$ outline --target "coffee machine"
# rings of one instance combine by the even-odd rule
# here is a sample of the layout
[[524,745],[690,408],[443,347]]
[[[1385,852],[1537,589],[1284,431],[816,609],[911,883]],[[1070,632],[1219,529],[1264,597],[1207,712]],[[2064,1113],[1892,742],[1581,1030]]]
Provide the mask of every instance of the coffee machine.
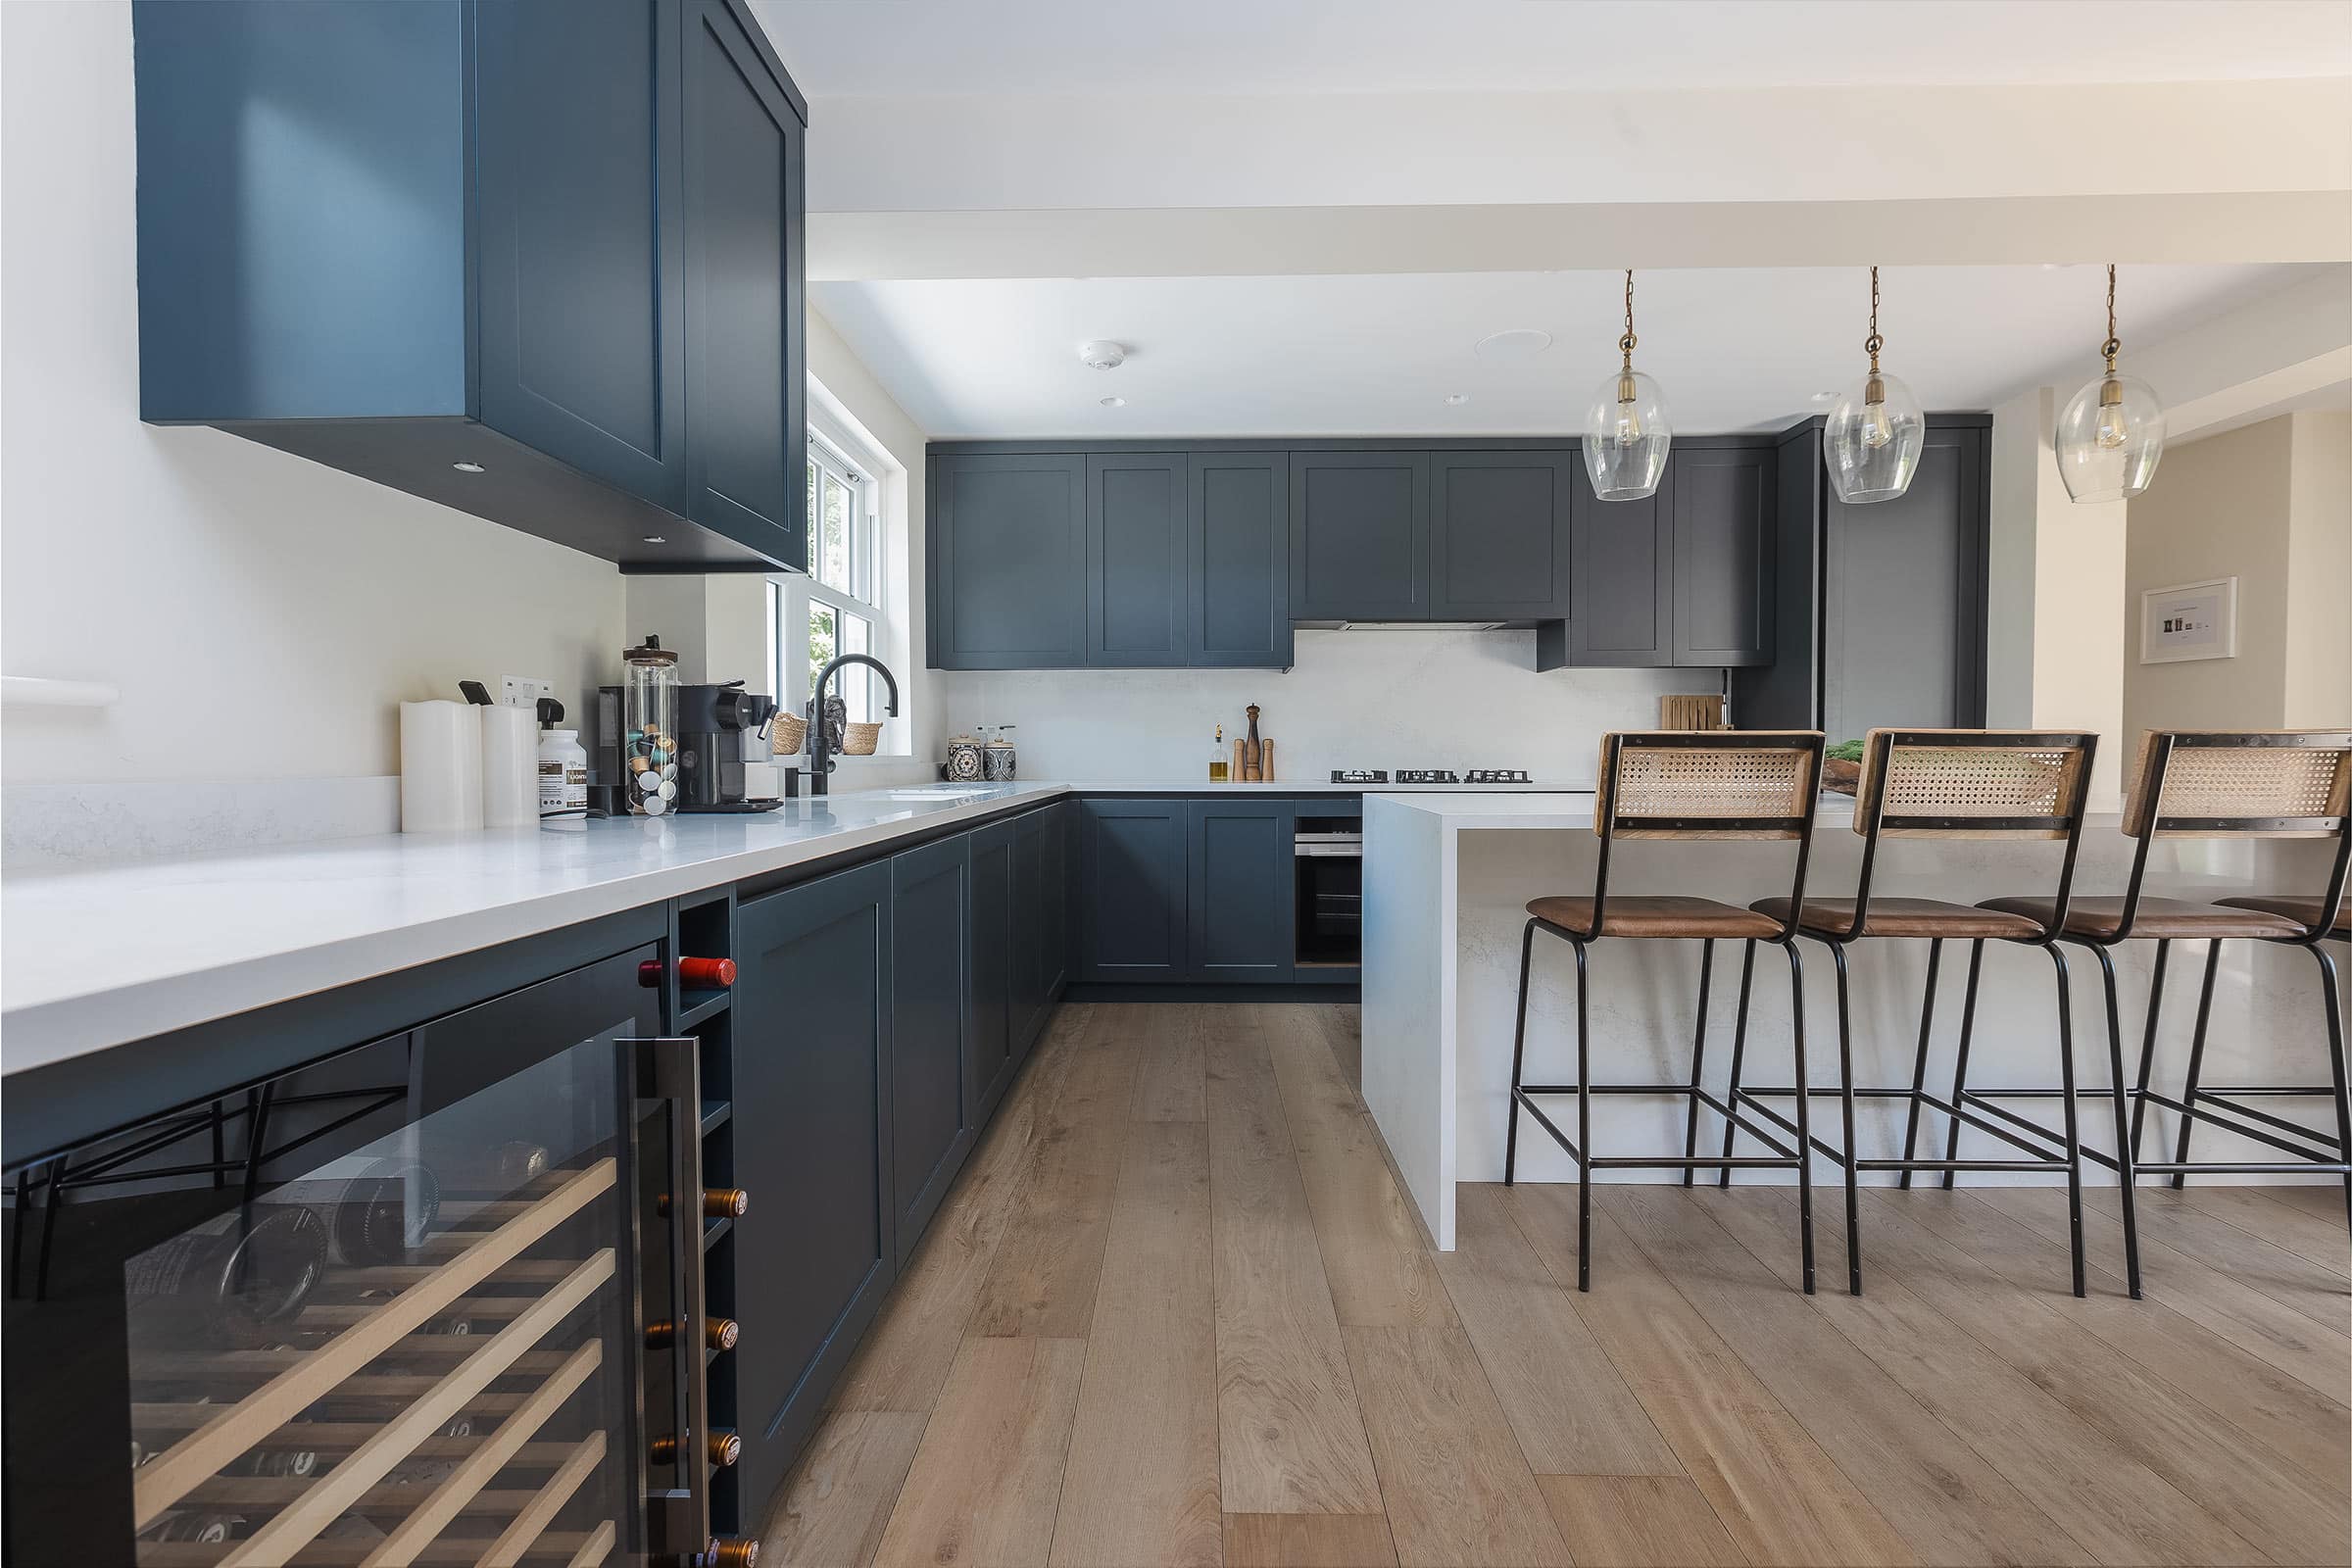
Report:
[[[761,742],[760,760],[765,761],[764,739],[779,706],[772,698],[744,690],[743,680],[720,684],[683,685],[678,688],[676,731],[678,755],[676,810],[683,812],[756,812],[776,809],[781,799],[749,797],[746,786],[746,745]],[[607,797],[623,774],[620,687],[601,689],[592,804],[612,808]]]

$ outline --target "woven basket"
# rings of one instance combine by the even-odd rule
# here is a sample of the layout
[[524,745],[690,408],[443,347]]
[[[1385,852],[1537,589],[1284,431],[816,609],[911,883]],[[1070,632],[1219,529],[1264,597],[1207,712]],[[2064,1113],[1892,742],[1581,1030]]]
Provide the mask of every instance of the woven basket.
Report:
[[807,721],[801,716],[779,713],[773,719],[771,733],[771,756],[791,756],[799,754],[803,749],[807,734]]
[[871,756],[876,753],[882,726],[880,722],[854,722],[847,723],[842,753],[847,756]]

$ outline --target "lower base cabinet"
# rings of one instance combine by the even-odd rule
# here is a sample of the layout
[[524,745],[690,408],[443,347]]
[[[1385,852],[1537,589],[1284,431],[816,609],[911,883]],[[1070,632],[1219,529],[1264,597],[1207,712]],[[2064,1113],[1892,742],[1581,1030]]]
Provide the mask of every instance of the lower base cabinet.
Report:
[[1287,984],[1294,980],[1297,940],[1294,917],[1296,887],[1295,812],[1292,801],[1254,796],[1216,801],[1188,802],[1187,863],[1187,977],[1198,982]]
[[974,1138],[973,1102],[966,1088],[967,942],[969,835],[956,835],[892,858],[890,1078],[892,1117],[892,1191],[898,1265],[904,1263],[953,1181]]
[[1077,978],[1093,983],[1200,984],[1290,984],[1296,980],[1297,802],[1238,791],[1218,799],[1103,799],[1080,801],[1081,849],[1073,904],[1079,925]]
[[1186,979],[1186,905],[1188,803],[1180,799],[1119,799],[1085,800],[1082,804],[1080,897],[1082,979],[1098,982],[1174,982]]
[[1012,891],[1014,824],[1007,820],[991,823],[970,833],[968,1002],[965,1042],[971,1119],[978,1126],[1004,1097],[1017,1065],[1010,1033]]
[[733,1354],[745,1443],[740,1483],[746,1517],[756,1519],[818,1422],[823,1401],[897,1273],[890,1082],[893,978],[892,863],[879,861],[743,902],[738,914],[739,968],[733,1003],[738,1184],[759,1197],[738,1225],[736,1297],[743,1337]]

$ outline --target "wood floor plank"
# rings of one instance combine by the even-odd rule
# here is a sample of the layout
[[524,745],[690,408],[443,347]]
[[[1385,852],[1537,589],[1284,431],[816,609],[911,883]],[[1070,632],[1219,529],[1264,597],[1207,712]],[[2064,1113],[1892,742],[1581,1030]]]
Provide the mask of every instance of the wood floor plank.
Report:
[[1906,1540],[1922,1562],[1957,1565],[1990,1563],[2091,1563],[2091,1553],[2031,1500],[1719,1225],[1678,1186],[1624,1185],[1601,1188],[1595,1201],[1637,1244],[1848,1477],[1865,1486],[1875,1507]]
[[1378,1136],[1354,1088],[1343,1079],[1313,1007],[1270,1006],[1263,1013],[1267,1043],[1339,1321],[1344,1325],[1382,1326],[1446,1325],[1455,1322],[1454,1310],[1408,1205],[1380,1151]]
[[1223,1546],[1224,1568],[1395,1568],[1396,1558],[1387,1518],[1381,1514],[1226,1514]]
[[1218,1484],[1217,1367],[1210,1267],[1209,1171],[1205,1128],[1197,1122],[1167,1121],[1132,1126],[1120,1173],[1052,1546],[1052,1562],[1069,1565],[1216,1565],[1220,1559],[1222,1529]]
[[[2233,1185],[2199,1184],[2193,1180],[2178,1194],[2162,1187],[2143,1191],[2141,1198],[2160,1203],[2183,1204],[2220,1218],[2338,1276],[2352,1276],[2352,1231],[2347,1230],[2343,1188],[2266,1189]],[[2309,1207],[2277,1203],[2269,1192],[2303,1192],[2325,1195],[2322,1201]],[[2282,1216],[2277,1211],[2283,1206],[2289,1211]]]
[[1042,1109],[1030,1173],[1014,1202],[967,1331],[991,1337],[1083,1338],[1088,1331],[1127,1124],[1127,1110],[1141,1054],[1121,1042],[1133,1022],[1124,1007],[1099,1006],[1086,1034],[1071,1043],[1057,1096]]
[[780,1489],[762,1532],[763,1560],[812,1568],[864,1568],[872,1559],[927,1423],[927,1415],[901,1411],[836,1410],[826,1420],[786,1485]]
[[1680,1476],[1681,1465],[1593,1335],[1505,1211],[1500,1189],[1466,1184],[1458,1190],[1456,1250],[1436,1255],[1440,1272],[1531,1468],[1540,1474]]
[[2352,1455],[2344,1409],[2209,1334],[2158,1301],[2131,1301],[2113,1277],[2099,1272],[2085,1300],[2069,1296],[2066,1251],[1965,1193],[1917,1192],[1895,1195],[1865,1193],[1866,1265],[1876,1256],[1936,1309],[2064,1404],[2114,1447],[2138,1459],[2261,1551],[2279,1562],[2343,1562],[2351,1524],[2342,1484]]
[[[2178,1250],[2142,1233],[2144,1294],[2339,1403],[2352,1403],[2352,1338],[2313,1322],[2309,1317],[2192,1253]],[[2065,1245],[2070,1231],[2066,1196],[2061,1190],[2042,1188],[1984,1188],[1972,1195],[2056,1244]],[[2121,1256],[2121,1217],[2095,1204],[2084,1205],[2085,1243],[2094,1252],[2112,1258]]]
[[1568,1553],[1466,1335],[1458,1327],[1348,1328],[1342,1330],[1382,1481],[1381,1489],[1400,1564],[1475,1568],[1495,1564],[1570,1564]]
[[1205,1118],[1204,1045],[1202,1009],[1194,1004],[1165,1004],[1140,1009],[1150,1018],[1138,1041],[1144,1054],[1137,1072],[1130,1114],[1135,1120],[1200,1122]]
[[2334,1227],[2341,1228],[2346,1217],[2342,1185],[2331,1180],[2327,1183],[2268,1186],[2246,1189],[2272,1200],[2318,1216]]
[[1555,1523],[1578,1568],[1740,1568],[1747,1562],[1696,1487],[1686,1476],[1559,1475],[1538,1477]]
[[1073,1339],[967,1337],[922,1438],[874,1558],[882,1568],[936,1568],[944,1563],[1002,1568],[1046,1564],[1053,1535],[1058,1491],[1085,1359],[1085,1344]]
[[1338,1004],[1312,1009],[1318,1013],[1322,1033],[1338,1066],[1344,1081],[1360,1092],[1361,1084],[1361,1052],[1360,1009],[1356,1004]]
[[[1810,1304],[2103,1563],[2194,1565],[2260,1560],[2260,1554],[2153,1470],[2108,1444],[2099,1432],[1928,1304],[1884,1258],[1866,1258],[1865,1296],[1821,1290]],[[1696,1193],[1697,1203],[1788,1287],[1798,1286],[1796,1204],[1785,1189],[1745,1188]],[[1817,1240],[1825,1256],[1838,1256],[1843,1247],[1842,1214],[1832,1204],[1817,1216]]]
[[1590,1294],[1576,1293],[1576,1188],[1543,1183],[1508,1189],[1504,1204],[1523,1235],[1563,1289],[1742,1552],[1757,1564],[1902,1564],[1917,1560],[1904,1541],[1813,1439],[1604,1212],[1594,1214],[1595,1287]]
[[1293,1152],[1257,1007],[1220,1008],[1204,1022],[1217,1354],[1221,1497],[1225,1508],[1236,1513],[1379,1512],[1381,1497],[1302,1182]]
[[[2190,1255],[2293,1309],[2317,1325],[2339,1334],[2352,1333],[2352,1283],[2339,1273],[2186,1201],[2188,1195],[2151,1189],[2135,1194],[2140,1237]],[[2085,1205],[2120,1217],[2120,1196],[2112,1188],[2086,1191]]]

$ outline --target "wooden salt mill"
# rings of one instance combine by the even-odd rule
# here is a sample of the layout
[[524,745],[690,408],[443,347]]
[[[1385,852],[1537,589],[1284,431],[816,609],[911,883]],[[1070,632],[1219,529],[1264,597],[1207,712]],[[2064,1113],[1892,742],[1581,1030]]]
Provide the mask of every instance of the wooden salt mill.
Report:
[[1247,736],[1243,743],[1242,782],[1263,782],[1262,750],[1258,732],[1259,706],[1250,704],[1247,709],[1248,722]]

